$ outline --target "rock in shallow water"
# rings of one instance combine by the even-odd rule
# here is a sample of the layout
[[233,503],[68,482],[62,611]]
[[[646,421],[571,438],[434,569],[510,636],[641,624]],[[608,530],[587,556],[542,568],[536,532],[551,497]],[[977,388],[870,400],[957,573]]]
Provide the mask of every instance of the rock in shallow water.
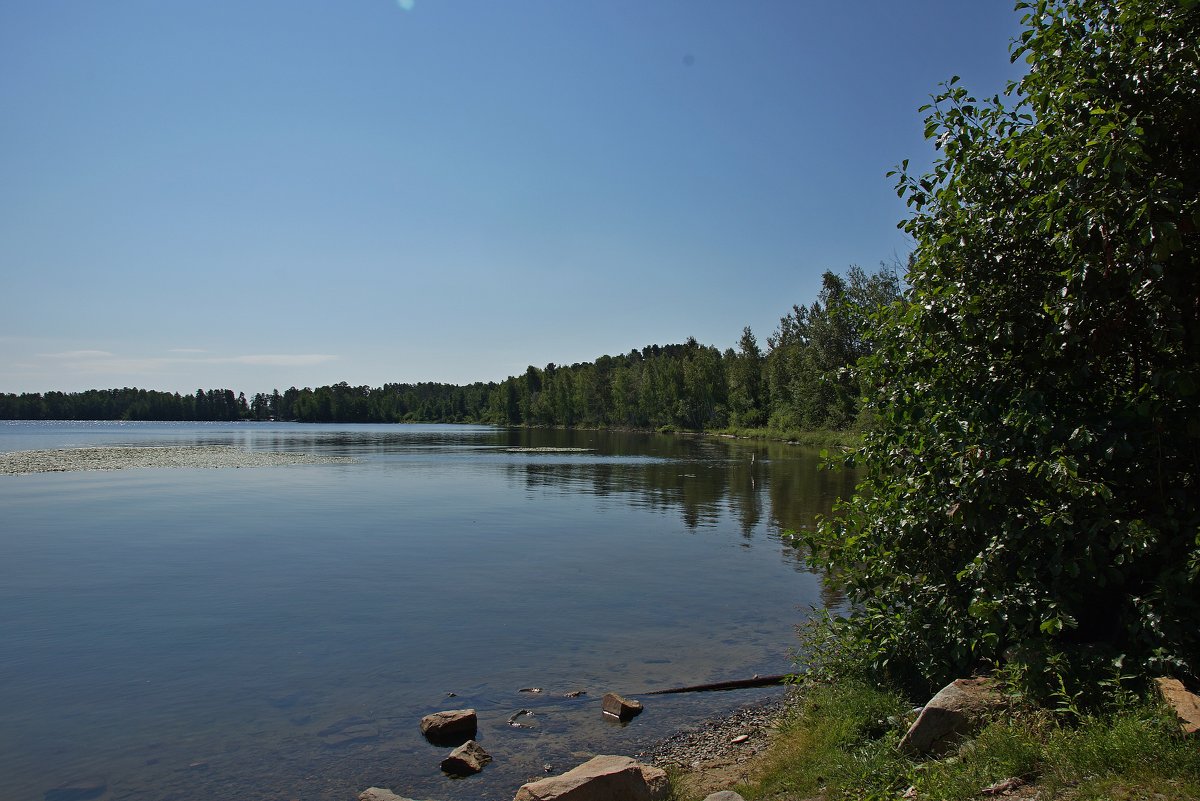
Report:
[[605,693],[602,699],[602,711],[623,721],[630,720],[643,711],[643,706],[640,701],[626,699],[615,693]]
[[476,711],[472,709],[462,709],[441,711],[426,716],[422,719],[420,725],[422,733],[429,739],[433,741],[453,740],[457,738],[468,739],[475,737],[478,725]]
[[492,761],[492,757],[475,740],[468,740],[467,742],[455,749],[441,763],[442,770],[453,775],[464,776],[481,772],[486,765]]

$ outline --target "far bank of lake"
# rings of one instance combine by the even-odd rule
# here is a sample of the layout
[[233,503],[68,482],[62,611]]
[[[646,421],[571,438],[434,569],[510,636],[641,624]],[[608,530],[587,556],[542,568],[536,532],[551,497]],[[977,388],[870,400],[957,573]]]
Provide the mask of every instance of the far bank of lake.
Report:
[[[514,788],[549,765],[562,770],[595,753],[634,753],[678,727],[767,693],[655,697],[629,726],[610,725],[599,714],[599,696],[787,671],[793,628],[812,607],[838,603],[780,534],[806,526],[854,483],[852,476],[819,471],[817,453],[783,444],[589,431],[515,430],[470,426],[20,422],[0,424],[0,451],[119,445],[227,446],[250,451],[349,457],[354,461],[240,469],[146,468],[1,477],[0,636],[8,646],[0,662],[0,769],[14,798],[35,798],[76,780],[102,780],[112,798],[343,799],[372,784],[431,799],[510,798]],[[481,742],[496,759],[480,776],[453,782],[436,768],[444,750],[423,742],[416,721],[431,710],[468,706],[479,709]],[[519,709],[531,709],[527,730],[506,722]]]

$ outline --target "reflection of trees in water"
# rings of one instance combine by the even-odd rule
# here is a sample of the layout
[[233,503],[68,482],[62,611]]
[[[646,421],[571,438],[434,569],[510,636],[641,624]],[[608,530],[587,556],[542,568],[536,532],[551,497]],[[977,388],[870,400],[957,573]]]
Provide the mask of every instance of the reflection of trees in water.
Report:
[[856,482],[855,474],[847,470],[834,471],[821,469],[819,458],[814,454],[802,460],[802,464],[798,466],[784,458],[772,458],[769,463],[778,469],[771,470],[769,486],[771,525],[779,530],[805,530],[811,528],[817,514],[828,514],[835,499],[848,496],[853,490]]
[[[781,537],[785,531],[810,529],[818,515],[829,513],[834,501],[854,490],[855,476],[848,471],[834,472],[821,469],[819,456],[813,451],[779,443],[749,443],[702,438],[571,430],[557,431],[518,429],[501,433],[505,447],[590,448],[595,453],[580,457],[539,458],[533,454],[527,463],[515,462],[508,470],[529,489],[574,487],[599,496],[624,495],[636,506],[666,513],[677,510],[689,531],[717,525],[726,514],[736,520],[742,537],[749,543],[758,533],[779,544],[781,557],[797,571],[810,572],[802,552]],[[823,581],[823,599],[831,606],[843,599],[837,585]]]
[[754,455],[752,459],[736,458],[731,459],[727,473],[727,483],[731,507],[739,522],[742,535],[746,540],[752,539],[754,531],[762,519],[763,513],[762,491],[765,483],[759,474],[767,466]]
[[515,464],[512,469],[523,477],[526,488],[565,488],[574,487],[598,496],[627,495],[633,505],[662,512],[679,509],[688,530],[716,525],[721,516],[725,496],[724,471],[702,462],[657,461],[642,463],[620,462],[612,463],[532,460],[526,465]]

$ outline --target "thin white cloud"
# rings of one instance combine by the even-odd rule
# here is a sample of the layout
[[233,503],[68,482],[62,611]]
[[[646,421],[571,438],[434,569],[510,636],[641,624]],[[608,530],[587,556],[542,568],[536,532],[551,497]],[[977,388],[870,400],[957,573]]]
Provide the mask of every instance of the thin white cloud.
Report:
[[136,358],[111,356],[106,358],[92,357],[75,360],[62,360],[62,367],[82,373],[120,373],[124,374],[157,372],[173,364],[172,360],[160,358]]
[[190,349],[168,349],[168,356],[128,356],[100,350],[78,350],[38,354],[41,358],[52,362],[57,370],[67,370],[86,374],[103,373],[157,373],[168,369],[191,365],[246,365],[262,367],[301,367],[321,364],[336,360],[338,356],[329,354],[250,354],[223,356],[201,356],[209,351]]
[[98,350],[75,350],[56,353],[40,354],[47,358],[67,360],[92,359],[101,359],[112,358],[115,356],[111,352]]
[[252,354],[195,358],[196,354],[209,353],[205,349],[171,349],[166,352],[178,355],[167,357],[131,357],[119,356],[111,352],[98,350],[79,350],[40,354],[44,358],[80,365],[90,363],[107,367],[118,365],[134,365],[163,366],[169,364],[241,364],[261,366],[304,366],[324,363],[338,359],[337,355],[325,354]]
[[203,361],[215,363],[229,363],[262,366],[306,366],[324,363],[338,359],[336,355],[322,354],[257,354],[223,358],[207,359]]

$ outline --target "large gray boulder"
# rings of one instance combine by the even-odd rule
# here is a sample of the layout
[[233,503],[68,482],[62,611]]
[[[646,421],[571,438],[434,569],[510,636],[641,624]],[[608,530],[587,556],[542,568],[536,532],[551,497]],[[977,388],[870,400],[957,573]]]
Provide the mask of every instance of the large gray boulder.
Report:
[[426,716],[420,722],[421,731],[429,739],[433,741],[446,741],[458,739],[464,740],[473,738],[477,731],[478,720],[475,709],[461,709],[440,711]]
[[561,775],[525,784],[516,792],[515,801],[663,801],[670,795],[670,784],[665,771],[653,766],[645,765],[625,756],[604,755],[595,757],[587,762]]
[[987,678],[957,679],[939,691],[926,705],[899,744],[899,750],[911,756],[944,753],[961,739],[979,729],[996,710],[1003,706],[1003,698],[993,680]]
[[464,776],[480,772],[486,765],[492,761],[492,757],[475,740],[468,740],[467,742],[455,749],[441,763],[442,770],[453,775]]

